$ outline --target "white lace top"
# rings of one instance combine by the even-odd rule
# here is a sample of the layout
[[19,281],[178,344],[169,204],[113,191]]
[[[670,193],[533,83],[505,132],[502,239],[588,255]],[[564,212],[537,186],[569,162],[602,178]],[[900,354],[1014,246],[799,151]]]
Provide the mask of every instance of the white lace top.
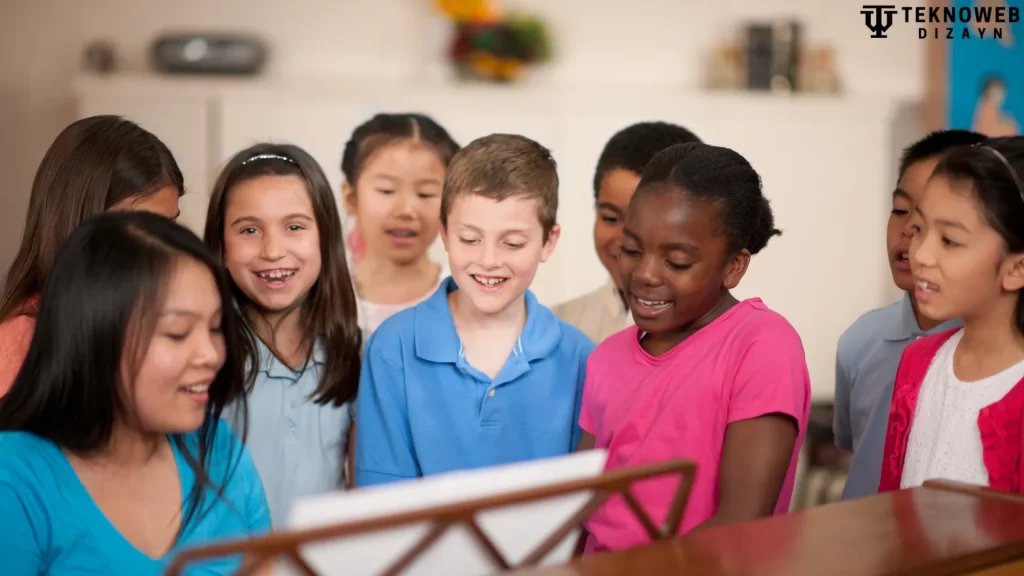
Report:
[[920,391],[908,443],[900,488],[916,487],[931,479],[946,479],[980,485],[989,485],[988,474],[983,461],[983,449],[978,423],[979,410],[1002,399],[1024,376],[1024,361],[994,375],[974,382],[965,382],[958,379],[953,371],[953,356],[964,332],[960,330],[944,343],[930,365]]

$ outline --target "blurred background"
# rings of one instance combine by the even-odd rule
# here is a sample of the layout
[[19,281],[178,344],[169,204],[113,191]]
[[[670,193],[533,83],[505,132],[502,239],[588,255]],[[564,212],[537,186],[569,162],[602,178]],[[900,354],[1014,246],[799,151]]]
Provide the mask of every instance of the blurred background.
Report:
[[[158,135],[170,146],[187,177],[182,222],[199,232],[209,189],[221,163],[237,150],[258,140],[290,141],[310,150],[339,189],[341,150],[353,127],[378,111],[420,111],[432,115],[462,143],[494,131],[524,133],[552,149],[560,167],[562,241],[533,288],[549,306],[596,288],[607,280],[592,247],[594,166],[602,146],[614,132],[638,120],[665,120],[685,125],[708,142],[737,149],[758,169],[784,235],[756,257],[739,296],[760,296],[797,326],[806,347],[816,400],[831,398],[836,337],[861,313],[897,298],[884,255],[884,232],[900,149],[932,127],[971,124],[979,114],[998,129],[1020,118],[1024,57],[1008,26],[1002,40],[951,41],[933,38],[899,13],[883,38],[872,38],[860,1],[836,0],[503,0],[494,3],[422,0],[175,0],[0,0],[0,174],[4,180],[0,218],[0,265],[6,268],[19,242],[33,171],[55,135],[74,118],[102,113],[123,114]],[[484,11],[473,23],[458,25],[459,10]],[[1019,1],[968,0],[955,5],[1021,5]],[[926,2],[908,2],[899,7],[926,7]],[[1003,71],[993,84],[989,69]],[[951,74],[968,74],[959,85]]]

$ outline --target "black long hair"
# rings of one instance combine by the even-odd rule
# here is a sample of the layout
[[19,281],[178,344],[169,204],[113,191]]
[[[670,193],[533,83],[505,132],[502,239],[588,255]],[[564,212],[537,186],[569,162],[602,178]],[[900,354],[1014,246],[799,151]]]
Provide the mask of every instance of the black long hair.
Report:
[[[945,153],[933,172],[933,176],[944,176],[954,182],[968,184],[980,206],[986,221],[1005,241],[1007,252],[1014,254],[1024,253],[1024,137],[1018,136],[987,139],[979,144],[954,148]],[[1015,326],[1024,334],[1024,294],[1018,296],[1015,314]]]
[[179,537],[191,522],[203,514],[199,509],[206,488],[213,488],[219,497],[238,461],[227,466],[225,477],[216,483],[208,474],[212,449],[222,411],[232,401],[241,403],[241,437],[245,438],[245,359],[240,356],[241,322],[233,305],[225,274],[199,238],[185,228],[161,216],[143,212],[108,212],[86,221],[72,233],[59,250],[42,294],[34,332],[27,355],[9,393],[0,400],[0,430],[28,432],[45,439],[70,452],[87,457],[110,444],[115,424],[129,412],[122,390],[122,360],[147,347],[155,320],[146,316],[159,309],[168,281],[181,259],[190,259],[205,266],[214,277],[222,304],[222,327],[226,359],[209,388],[205,418],[197,433],[198,452],[180,433],[170,437],[195,474],[196,481],[185,501]]

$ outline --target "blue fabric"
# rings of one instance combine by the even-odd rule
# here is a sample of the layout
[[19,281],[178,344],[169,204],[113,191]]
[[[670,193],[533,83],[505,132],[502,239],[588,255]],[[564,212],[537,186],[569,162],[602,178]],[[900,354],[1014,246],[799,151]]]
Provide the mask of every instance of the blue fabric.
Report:
[[904,298],[888,306],[865,313],[844,332],[838,342],[836,365],[835,414],[834,430],[836,446],[853,454],[850,471],[843,495],[844,500],[877,494],[880,477],[884,446],[894,383],[901,356],[906,346],[915,339],[959,326],[960,320],[950,320],[929,331],[919,329],[908,294]]
[[[286,525],[292,505],[301,498],[342,489],[344,485],[343,468],[347,439],[352,420],[353,402],[347,402],[339,406],[316,403],[311,399],[321,379],[325,362],[325,352],[319,344],[314,348],[311,360],[302,372],[295,372],[275,356],[263,342],[257,339],[260,364],[253,389],[247,400],[248,416],[247,445],[266,491],[273,524],[278,530]],[[232,416],[237,434],[240,420]]]
[[[158,560],[149,557],[130,544],[107,519],[89,495],[62,450],[47,440],[25,432],[0,432],[0,572],[6,576],[81,576],[85,575],[124,576],[160,576],[174,555],[182,550],[223,540],[263,534],[270,530],[270,518],[260,480],[247,452],[224,422],[218,427],[210,458],[209,477],[219,485],[230,471],[222,499],[207,489],[202,509],[206,512],[192,521],[180,540],[168,554]],[[240,558],[234,557],[192,566],[186,573],[190,576],[232,574],[239,568]],[[175,448],[183,501],[196,479],[179,450]],[[190,454],[197,455],[197,434],[184,437]]]
[[448,294],[458,288],[450,276],[428,301],[393,315],[371,336],[364,359],[357,404],[355,470],[357,487],[457,470],[477,468],[572,453],[580,437],[578,422],[587,359],[595,345],[581,332],[558,318],[529,292],[525,293],[527,321],[516,345],[499,374],[493,380],[467,363],[449,308]]

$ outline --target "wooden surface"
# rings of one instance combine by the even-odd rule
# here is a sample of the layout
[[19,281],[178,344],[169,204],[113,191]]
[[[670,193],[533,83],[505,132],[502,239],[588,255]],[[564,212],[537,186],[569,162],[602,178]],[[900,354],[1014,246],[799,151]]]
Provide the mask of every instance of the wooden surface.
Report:
[[1024,564],[1006,566],[1024,561],[1024,503],[988,496],[983,493],[930,486],[820,507],[784,516],[696,532],[677,539],[623,552],[589,556],[564,566],[514,573],[518,576],[606,576],[628,574],[651,576],[674,574],[723,576],[810,575],[850,574],[858,576],[984,574],[988,576],[1024,573]]

